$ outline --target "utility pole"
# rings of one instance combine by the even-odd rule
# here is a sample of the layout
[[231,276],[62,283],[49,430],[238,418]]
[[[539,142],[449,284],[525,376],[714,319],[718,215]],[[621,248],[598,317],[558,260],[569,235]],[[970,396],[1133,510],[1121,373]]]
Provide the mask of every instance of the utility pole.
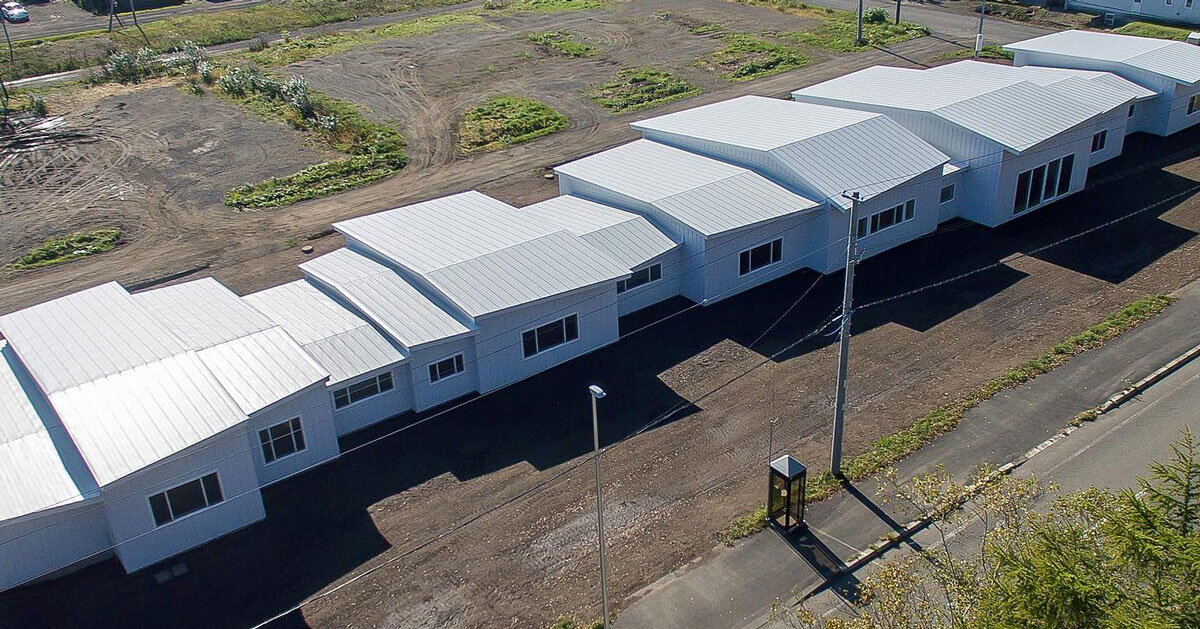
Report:
[[986,0],[981,0],[980,11],[980,15],[974,51],[973,59],[978,61],[983,45],[983,34],[984,20],[986,13]]
[[857,232],[858,208],[861,198],[858,192],[842,195],[851,201],[845,271],[845,280],[840,330],[839,361],[835,397],[835,413],[832,437],[831,462],[831,472],[835,477],[842,478],[842,447],[846,393],[846,384],[850,341]]
[[605,397],[606,393],[598,386],[592,384],[589,388],[592,408],[596,486],[598,526],[599,557],[601,577],[603,616],[603,625],[606,629],[610,628],[609,619],[609,611],[606,580],[607,575],[605,534],[600,462],[600,450],[598,434],[598,422],[597,401]]
[[864,46],[863,30],[864,10],[864,0],[859,0],[858,6],[857,25],[857,33],[856,46]]

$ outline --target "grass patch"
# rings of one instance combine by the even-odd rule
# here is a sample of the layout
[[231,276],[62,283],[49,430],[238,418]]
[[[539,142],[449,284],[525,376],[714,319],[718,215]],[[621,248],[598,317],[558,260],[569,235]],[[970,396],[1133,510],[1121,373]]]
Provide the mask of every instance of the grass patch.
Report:
[[1186,41],[1187,36],[1192,32],[1190,29],[1157,24],[1146,22],[1131,22],[1114,30],[1115,33],[1138,36],[1181,41]]
[[590,90],[587,95],[600,105],[613,111],[626,111],[653,107],[699,93],[699,89],[687,81],[668,72],[652,69],[626,69],[619,72],[614,80]]
[[120,242],[120,230],[115,228],[105,228],[88,232],[78,233],[46,240],[43,244],[32,250],[9,265],[12,269],[34,269],[61,263],[67,261],[108,251],[114,248]]
[[[980,52],[979,59],[1010,60],[1014,59],[1014,54],[997,45],[989,45],[983,47]],[[973,48],[961,48],[941,55],[937,58],[942,60],[963,59],[969,59],[974,57],[974,52]]]
[[232,189],[225,194],[224,203],[240,211],[266,209],[324,196],[372,182],[393,174],[407,163],[403,136],[393,128],[367,120],[355,105],[311,90],[303,80],[294,76],[285,81],[254,69],[235,67],[226,70],[216,82],[217,92],[263,116],[279,119],[295,128],[309,133],[333,149],[350,157],[312,166],[287,177],[272,179]]
[[838,11],[811,30],[789,33],[784,36],[792,41],[834,52],[851,52],[872,46],[884,46],[922,37],[931,33],[930,29],[922,25],[903,21],[899,24],[895,24],[890,21],[871,23],[864,23],[865,46],[857,46],[857,16],[847,12]]
[[555,52],[566,56],[579,58],[591,56],[596,52],[596,48],[573,40],[570,33],[566,31],[552,31],[548,32],[531,33],[527,35],[528,40],[544,50]]
[[729,32],[718,35],[726,43],[725,47],[700,60],[700,64],[711,68],[731,80],[747,80],[776,74],[809,65],[813,60],[794,47],[744,33]]
[[463,153],[491,150],[526,142],[564,129],[568,123],[567,118],[546,104],[534,99],[510,95],[495,97],[483,104],[465,112],[459,125],[459,145]]
[[450,13],[441,15],[403,21],[366,30],[289,39],[273,44],[264,50],[235,53],[222,58],[227,62],[243,62],[266,67],[275,67],[339,53],[359,47],[387,40],[428,35],[447,29],[463,26],[479,26],[485,23],[481,16],[469,13]]
[[[186,40],[205,46],[248,40],[264,34],[428,7],[458,4],[467,0],[276,0],[247,8],[176,16],[142,24],[153,52],[165,52]],[[136,28],[130,26],[115,30],[111,36],[106,32],[93,31],[74,35],[27,40],[13,43],[15,63],[6,67],[9,80],[102,65],[110,53],[119,48],[136,49],[147,44]]]
[[[1107,316],[1100,322],[1054,346],[1048,351],[994,378],[977,390],[928,412],[907,428],[878,440],[865,452],[849,458],[842,467],[846,478],[851,481],[862,480],[911,454],[938,436],[954,429],[968,411],[1004,390],[1023,384],[1066,363],[1074,356],[1095,348],[1154,317],[1172,303],[1176,298],[1167,295],[1153,294],[1132,302]],[[842,487],[842,483],[827,470],[808,479],[806,501],[813,502],[824,500]],[[757,518],[765,521],[765,507],[760,508],[739,518],[718,536],[727,543],[758,531],[751,526]],[[1086,411],[1070,421],[1074,423],[1093,419]]]

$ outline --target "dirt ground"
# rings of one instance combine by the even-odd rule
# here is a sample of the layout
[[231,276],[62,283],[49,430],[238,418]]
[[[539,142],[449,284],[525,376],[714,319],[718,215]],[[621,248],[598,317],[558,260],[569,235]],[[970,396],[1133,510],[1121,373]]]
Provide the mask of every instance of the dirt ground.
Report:
[[[692,309],[631,338],[484,398],[265,491],[268,520],[179,557],[189,567],[188,575],[160,587],[147,572],[126,577],[112,560],[66,578],[0,595],[0,621],[17,626],[124,626],[152,617],[169,626],[238,627],[256,623],[373,566],[380,569],[282,619],[276,626],[347,627],[542,627],[563,612],[598,615],[587,383],[598,383],[610,393],[600,410],[605,444],[652,424],[652,428],[608,451],[604,460],[613,604],[618,611],[635,600],[639,589],[713,548],[715,532],[762,500],[767,423],[777,417],[776,445],[818,470],[826,466],[836,346],[833,337],[820,336],[785,352],[744,377],[734,377],[813,330],[840,302],[840,281],[828,276],[791,314],[779,319],[816,276],[804,271],[707,308]],[[985,272],[856,313],[845,447],[851,455],[945,400],[970,390],[1138,296],[1180,287],[1200,275],[1200,128],[1173,138],[1131,137],[1124,156],[1090,172],[1091,188],[995,230],[962,223],[863,263],[855,286],[859,305],[991,265]],[[1032,255],[1023,254],[1142,208],[1157,204],[1129,219]],[[680,306],[678,302],[627,317],[621,328],[632,331]],[[347,443],[347,448],[420,418],[408,413]],[[756,346],[754,339],[780,321]]]
[[[640,0],[600,10],[552,15],[488,16],[492,28],[467,32],[446,31],[432,36],[388,43],[297,66],[316,86],[363,104],[374,116],[397,123],[407,134],[413,163],[395,176],[371,186],[266,212],[238,215],[221,205],[219,192],[229,185],[287,173],[327,157],[281,123],[263,120],[211,95],[196,97],[158,83],[144,88],[95,88],[62,103],[50,96],[51,109],[65,115],[69,125],[101,138],[31,158],[22,168],[53,184],[0,190],[0,207],[14,218],[0,227],[0,259],[11,260],[48,235],[60,235],[102,223],[115,223],[127,229],[127,241],[114,252],[33,271],[0,270],[1,314],[112,278],[134,286],[199,267],[240,292],[257,290],[299,277],[300,248],[286,246],[291,238],[314,245],[318,254],[342,245],[338,236],[307,237],[328,232],[330,222],[472,188],[520,205],[552,197],[557,184],[542,177],[547,167],[636,138],[627,123],[640,118],[747,93],[781,96],[796,88],[877,63],[911,65],[959,47],[943,38],[928,37],[881,50],[834,57],[808,67],[756,81],[730,83],[692,64],[695,58],[718,48],[717,40],[692,34],[678,24],[684,17],[752,30],[802,27],[803,20],[776,11],[715,0]],[[573,121],[568,129],[523,145],[464,158],[456,156],[451,130],[461,109],[504,91],[526,92],[550,102]],[[579,93],[584,86],[608,79],[624,66],[669,67],[705,88],[703,94],[652,110],[617,115],[606,112]],[[596,57],[581,60],[544,56],[523,38],[526,31],[560,29],[575,30],[601,51]],[[96,173],[92,186],[118,170],[120,185],[134,192],[113,200],[89,194],[83,203],[62,198],[56,182],[81,180],[77,173]]]

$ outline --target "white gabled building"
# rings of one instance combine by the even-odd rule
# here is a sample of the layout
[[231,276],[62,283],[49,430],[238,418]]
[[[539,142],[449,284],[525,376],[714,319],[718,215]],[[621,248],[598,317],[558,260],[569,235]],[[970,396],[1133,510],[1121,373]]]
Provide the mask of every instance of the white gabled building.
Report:
[[638,213],[683,245],[678,268],[662,270],[665,280],[679,279],[682,295],[702,304],[713,302],[805,267],[824,269],[828,227],[822,203],[793,192],[748,169],[648,140],[639,140],[556,167],[561,192]]
[[1091,31],[1070,30],[1051,34],[1006,45],[1005,49],[1014,54],[1014,65],[1079,69],[1113,73],[1155,92],[1156,96],[1144,105],[1131,124],[1136,130],[1166,136],[1200,123],[1200,47],[1182,42]]
[[1060,83],[1043,86],[1028,80],[1015,82],[989,73],[971,74],[937,69],[923,70],[876,66],[792,92],[798,101],[883,113],[962,164],[958,215],[991,227],[1083,189],[1089,165],[1120,151],[1128,118],[1126,107],[1134,101],[1133,95],[1114,93],[1106,87],[1081,78],[1068,87]]
[[[955,215],[955,169],[946,169],[949,157],[882,114],[755,96],[745,96],[636,122],[630,125],[649,139],[754,170],[808,198],[825,202],[831,211],[826,221],[828,244],[846,237],[850,202],[843,194],[851,191],[860,193],[858,236],[860,255],[871,256],[935,230],[939,222]],[[845,265],[845,250],[841,247],[826,247],[822,261],[809,265],[822,273],[834,272]]]

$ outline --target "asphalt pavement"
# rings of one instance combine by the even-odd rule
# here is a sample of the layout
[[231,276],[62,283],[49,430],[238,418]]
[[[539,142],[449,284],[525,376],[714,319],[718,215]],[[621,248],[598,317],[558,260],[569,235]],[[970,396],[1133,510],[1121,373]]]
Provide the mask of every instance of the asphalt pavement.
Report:
[[[720,547],[645,588],[612,624],[619,629],[652,627],[664,629],[701,627],[738,629],[763,627],[773,602],[786,600],[823,582],[839,562],[846,563],[882,536],[897,529],[912,516],[891,505],[882,505],[875,499],[877,484],[865,480],[823,502],[811,505],[807,514],[811,535],[785,540],[770,530],[745,538],[730,548]],[[1067,364],[1024,385],[1001,393],[968,412],[955,431],[939,438],[896,466],[902,478],[908,478],[939,463],[960,480],[983,463],[998,465],[1012,460],[1059,432],[1078,413],[1094,406],[1200,343],[1200,284],[1199,280],[1177,291],[1178,301],[1154,319],[1098,349],[1077,356]],[[1142,470],[1147,456],[1161,454],[1162,448],[1152,441],[1149,445],[1126,444],[1131,461],[1113,465],[1110,478],[1127,480]],[[1063,451],[1083,441],[1073,435],[1048,449]],[[1114,411],[1096,425],[1106,426]],[[1162,392],[1165,382],[1153,387]]]

